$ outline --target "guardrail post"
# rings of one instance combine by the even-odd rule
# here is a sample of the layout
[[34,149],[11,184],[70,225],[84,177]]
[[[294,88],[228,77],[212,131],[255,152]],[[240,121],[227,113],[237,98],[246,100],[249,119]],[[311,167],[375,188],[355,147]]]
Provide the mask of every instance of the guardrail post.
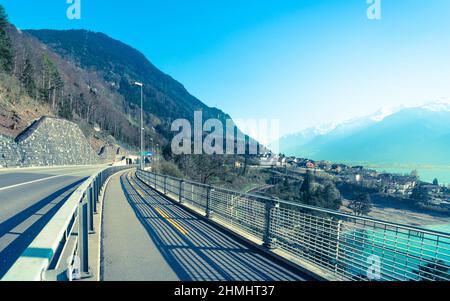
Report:
[[97,202],[99,201],[99,197],[101,188],[101,173],[100,173],[97,178]]
[[92,197],[92,192],[91,194],[92,188],[93,187],[89,187],[87,191],[87,195],[83,196],[85,197],[83,198],[87,200],[88,210],[88,219],[89,231],[90,233],[94,233],[94,206],[95,202],[93,198]]
[[78,210],[78,254],[80,261],[80,275],[83,279],[90,276],[89,266],[88,249],[88,204],[85,199],[79,203]]
[[105,179],[105,177],[102,171],[99,176],[99,188],[98,192],[97,203],[100,203],[100,194],[102,190]]
[[94,201],[97,202],[98,196],[98,192],[97,177],[96,177],[93,182],[93,187],[94,197]]
[[[98,212],[97,207],[97,203],[94,198],[92,198],[93,202],[92,201],[94,213],[95,214],[99,213]],[[92,189],[92,186],[91,187]]]
[[178,183],[180,183],[179,190],[179,201],[181,205],[183,202],[183,197],[184,185],[184,181],[182,180]]
[[206,208],[206,216],[207,218],[211,218],[212,217],[211,202],[211,192],[215,190],[213,188],[210,184],[207,188],[207,194],[206,199],[207,197]]
[[97,207],[95,199],[94,186],[94,185],[92,182],[90,186],[89,185],[88,193],[90,197],[91,202],[92,201],[91,205],[92,203],[94,214],[97,214]]
[[269,248],[267,249],[272,249],[276,248],[274,244],[275,240],[271,232],[272,220],[272,214],[271,214],[274,209],[279,207],[279,203],[274,199],[275,200],[270,200],[266,201],[265,206],[265,215],[264,232],[263,243],[264,247]]
[[164,176],[164,185],[163,190],[164,188],[164,194],[167,194],[167,176]]

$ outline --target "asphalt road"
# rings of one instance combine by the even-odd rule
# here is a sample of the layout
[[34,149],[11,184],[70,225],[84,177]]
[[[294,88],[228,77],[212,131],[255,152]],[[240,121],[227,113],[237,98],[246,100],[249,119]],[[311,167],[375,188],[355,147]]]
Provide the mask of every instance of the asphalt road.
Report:
[[307,280],[306,276],[271,258],[236,238],[231,236],[202,219],[170,201],[146,186],[135,177],[133,172],[127,172],[120,176],[116,175],[111,180],[106,190],[103,216],[101,278],[105,280],[135,280],[140,281],[147,280],[156,281],[160,280],[175,281],[250,281]]
[[91,175],[102,167],[65,167],[63,168],[42,168],[28,169],[0,170],[0,280],[16,260],[22,253],[78,186]]

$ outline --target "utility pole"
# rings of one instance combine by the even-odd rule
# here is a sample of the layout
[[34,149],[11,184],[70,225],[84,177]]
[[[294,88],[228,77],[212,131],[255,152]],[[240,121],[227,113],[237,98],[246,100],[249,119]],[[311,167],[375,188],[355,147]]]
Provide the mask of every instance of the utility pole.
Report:
[[140,162],[140,169],[144,169],[144,161],[143,163],[144,155],[144,136],[143,113],[143,84],[139,82],[135,82],[135,85],[139,86],[141,89],[141,142]]

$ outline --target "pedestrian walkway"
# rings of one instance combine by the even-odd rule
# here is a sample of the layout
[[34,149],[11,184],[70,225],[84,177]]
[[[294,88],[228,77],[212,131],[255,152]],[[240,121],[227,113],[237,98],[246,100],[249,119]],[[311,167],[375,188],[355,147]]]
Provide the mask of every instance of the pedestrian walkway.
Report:
[[141,182],[134,176],[134,172],[126,172],[113,177],[106,188],[103,217],[102,250],[101,272],[103,280],[154,280],[213,281],[258,281],[305,280],[305,275],[270,258],[266,255],[215,227],[203,219],[187,211],[159,194]]

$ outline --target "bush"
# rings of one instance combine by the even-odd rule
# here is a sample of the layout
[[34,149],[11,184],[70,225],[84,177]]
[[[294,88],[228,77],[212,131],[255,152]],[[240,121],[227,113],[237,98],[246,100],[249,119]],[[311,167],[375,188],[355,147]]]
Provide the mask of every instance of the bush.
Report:
[[183,174],[180,170],[174,163],[166,161],[161,161],[160,166],[160,171],[162,174],[178,178],[183,178]]

